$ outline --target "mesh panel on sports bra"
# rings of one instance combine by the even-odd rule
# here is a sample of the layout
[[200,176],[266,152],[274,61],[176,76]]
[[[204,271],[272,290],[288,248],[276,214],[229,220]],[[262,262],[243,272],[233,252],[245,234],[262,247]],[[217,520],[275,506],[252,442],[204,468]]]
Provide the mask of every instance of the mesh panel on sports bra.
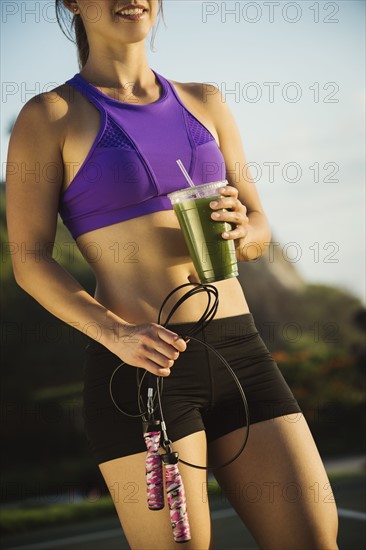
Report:
[[185,116],[188,123],[189,129],[193,140],[196,146],[198,146],[213,140],[214,139],[211,133],[195,118],[189,113],[185,110]]
[[134,150],[133,144],[131,142],[114,121],[107,115],[107,122],[105,130],[102,138],[98,144],[98,147],[103,148],[121,148],[130,151]]

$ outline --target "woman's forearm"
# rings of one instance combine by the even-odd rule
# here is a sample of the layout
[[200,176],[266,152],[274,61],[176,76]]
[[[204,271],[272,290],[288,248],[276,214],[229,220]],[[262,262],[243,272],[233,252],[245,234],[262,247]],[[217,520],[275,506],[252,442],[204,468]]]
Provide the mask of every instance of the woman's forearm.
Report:
[[61,320],[78,330],[96,340],[112,351],[120,335],[129,334],[135,325],[128,323],[96,301],[78,282],[74,277],[52,258],[48,258],[37,261],[28,260],[20,267],[14,266],[15,277],[19,286],[41,304],[47,310]]
[[263,254],[270,244],[271,236],[270,226],[265,215],[259,212],[252,212],[248,214],[249,222],[248,231],[245,237],[234,241],[235,242],[236,256],[239,263],[256,259],[263,255]]

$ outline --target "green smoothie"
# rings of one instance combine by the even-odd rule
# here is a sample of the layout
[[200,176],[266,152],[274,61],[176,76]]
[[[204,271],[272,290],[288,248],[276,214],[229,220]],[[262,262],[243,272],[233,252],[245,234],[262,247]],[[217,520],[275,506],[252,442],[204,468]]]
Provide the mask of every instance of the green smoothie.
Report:
[[189,251],[190,255],[200,279],[201,283],[209,283],[233,277],[238,275],[237,262],[234,241],[222,239],[221,233],[232,230],[230,223],[216,221],[211,218],[213,211],[209,206],[210,202],[221,196],[216,195],[212,196],[187,200],[173,204],[174,210],[177,216],[185,238]]

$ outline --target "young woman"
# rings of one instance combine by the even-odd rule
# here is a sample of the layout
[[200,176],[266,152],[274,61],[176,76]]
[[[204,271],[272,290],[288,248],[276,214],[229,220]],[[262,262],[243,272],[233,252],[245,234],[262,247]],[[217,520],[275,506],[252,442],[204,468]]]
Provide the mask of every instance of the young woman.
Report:
[[[211,181],[215,167],[214,182],[228,176],[229,185],[221,190],[221,198],[211,205],[212,219],[230,221],[233,230],[221,238],[234,240],[238,262],[248,261],[263,253],[270,238],[269,226],[252,180],[231,180],[237,162],[243,167],[246,162],[236,124],[217,90],[200,84],[171,82],[148,67],[144,42],[163,8],[159,0],[56,0],[57,11],[69,10],[75,26],[81,71],[66,83],[27,102],[18,117],[10,141],[8,162],[32,167],[39,162],[41,179],[29,170],[26,178],[9,172],[7,179],[7,207],[9,239],[35,253],[12,256],[16,282],[54,315],[90,336],[85,367],[84,414],[87,432],[131,549],[166,549],[175,547],[168,510],[152,511],[147,508],[145,470],[146,449],[140,419],[126,417],[113,405],[109,392],[110,376],[121,361],[126,363],[115,376],[115,398],[122,409],[137,412],[136,373],[147,371],[164,379],[163,406],[169,438],[183,460],[202,466],[226,462],[238,452],[246,430],[240,395],[223,365],[197,341],[180,339],[198,322],[207,304],[207,295],[195,294],[174,313],[174,324],[157,324],[157,314],[164,299],[176,286],[199,281],[166,193],[188,186],[175,163],[180,157],[197,185]],[[211,344],[227,359],[245,390],[250,412],[250,435],[244,451],[232,464],[214,471],[219,484],[261,548],[286,550],[337,549],[337,515],[335,503],[329,500],[330,485],[311,433],[296,401],[257,332],[239,281],[235,277],[213,283],[220,296],[215,319],[197,336]],[[206,493],[206,472],[180,463],[190,521],[191,538],[185,548],[206,549],[211,545],[210,513]],[[51,257],[58,211],[94,272],[98,283],[93,298]],[[91,260],[90,247],[98,251]],[[320,490],[314,499],[314,483]]]

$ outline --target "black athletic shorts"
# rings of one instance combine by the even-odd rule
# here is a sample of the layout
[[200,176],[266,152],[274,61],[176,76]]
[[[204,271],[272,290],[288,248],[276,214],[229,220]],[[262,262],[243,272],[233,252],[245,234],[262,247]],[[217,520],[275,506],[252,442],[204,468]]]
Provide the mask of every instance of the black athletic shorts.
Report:
[[[205,430],[208,443],[246,424],[245,411],[239,391],[230,373],[213,352],[194,340],[189,340],[186,351],[181,353],[171,369],[171,374],[163,380],[162,406],[169,439],[173,442],[194,432]],[[300,408],[277,365],[258,333],[251,313],[226,318],[215,319],[195,336],[213,346],[227,361],[242,385],[248,403],[250,424],[292,413],[302,413]],[[86,347],[85,373],[83,395],[83,417],[87,436],[98,463],[141,452],[146,450],[142,432],[142,421],[138,418],[127,417],[116,408],[111,399],[109,389],[110,377],[121,360],[98,342],[91,340]],[[137,369],[141,378],[144,370],[125,364],[115,374],[112,386],[113,396],[120,408],[131,414],[138,414],[137,393]],[[168,324],[167,328],[184,337],[195,323]],[[147,376],[145,376],[140,389],[146,403],[146,386]]]

